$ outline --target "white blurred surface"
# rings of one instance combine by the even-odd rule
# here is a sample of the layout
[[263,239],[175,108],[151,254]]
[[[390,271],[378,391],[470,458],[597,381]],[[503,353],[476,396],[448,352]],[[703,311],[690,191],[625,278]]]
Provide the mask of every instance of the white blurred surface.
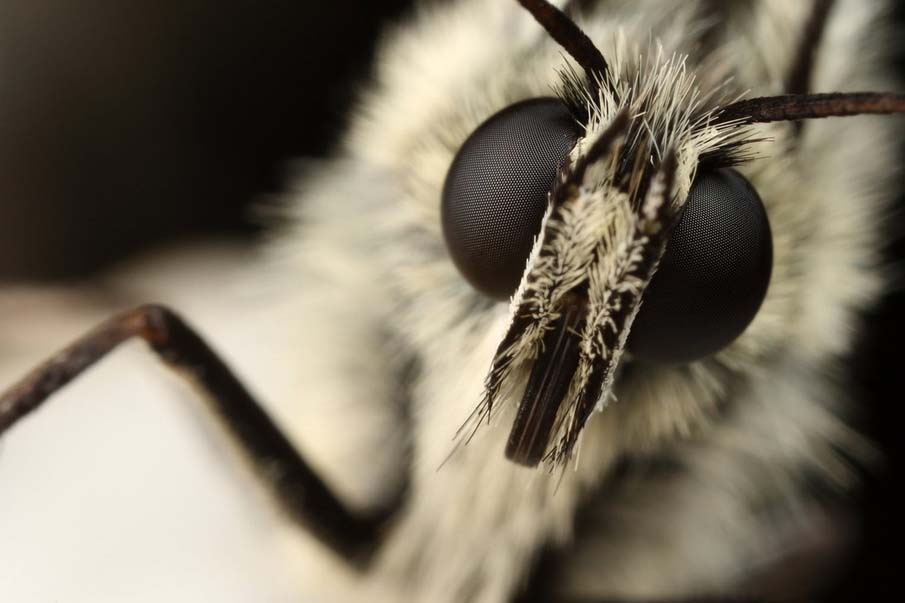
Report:
[[[16,426],[0,442],[0,602],[206,601],[306,601],[305,587],[316,570],[300,566],[298,553],[310,547],[287,526],[217,431],[188,387],[165,370],[139,341],[120,349]],[[227,302],[248,260],[245,250],[219,250],[213,252],[177,254],[109,280],[102,289],[0,289],[0,387],[6,387],[39,361],[115,310],[144,301],[164,301],[178,308],[236,366],[252,372],[256,346],[251,324],[235,324],[235,311]]]

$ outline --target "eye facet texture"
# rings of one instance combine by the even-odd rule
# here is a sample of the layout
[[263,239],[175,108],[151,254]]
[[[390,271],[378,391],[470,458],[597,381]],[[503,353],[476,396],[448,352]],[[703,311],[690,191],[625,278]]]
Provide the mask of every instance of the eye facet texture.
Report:
[[672,364],[688,362],[708,356],[727,346],[741,334],[754,318],[766,294],[772,269],[772,239],[770,227],[762,201],[750,183],[735,170],[722,169],[701,174],[696,180],[688,197],[681,220],[672,235],[658,269],[642,299],[642,305],[631,329],[628,346],[632,353],[643,360]]
[[477,290],[497,300],[507,300],[517,289],[546,209],[548,196],[558,168],[567,157],[580,133],[580,128],[562,101],[552,98],[538,98],[517,103],[492,116],[474,131],[459,150],[447,175],[442,196],[442,224],[446,243],[453,261],[466,280]]

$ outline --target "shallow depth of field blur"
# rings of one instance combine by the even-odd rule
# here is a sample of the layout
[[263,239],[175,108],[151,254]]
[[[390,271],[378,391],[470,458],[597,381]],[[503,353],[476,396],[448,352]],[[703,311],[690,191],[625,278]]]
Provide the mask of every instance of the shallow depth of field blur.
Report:
[[[410,0],[347,3],[276,0],[265,3],[186,0],[179,2],[80,2],[36,0],[4,0],[0,5],[0,379],[0,389],[25,368],[12,359],[46,356],[75,333],[66,329],[88,329],[106,309],[141,302],[145,292],[154,292],[156,277],[177,288],[189,307],[206,307],[217,294],[217,286],[180,273],[183,252],[193,270],[229,271],[231,262],[245,263],[263,234],[252,207],[278,199],[292,158],[327,156],[359,84],[367,79],[370,55],[380,28],[406,11]],[[867,477],[865,491],[855,496],[853,521],[861,535],[839,577],[839,600],[887,586],[897,577],[905,526],[898,484],[905,462],[900,432],[905,426],[901,400],[905,385],[899,341],[905,333],[905,295],[901,286],[866,321],[868,327],[853,362],[864,415],[859,420],[885,453],[885,464]],[[905,266],[905,220],[891,219],[889,258]],[[0,596],[17,575],[3,576],[11,560],[0,557]],[[152,257],[149,272],[140,278],[130,266]],[[0,482],[0,498],[16,486]],[[30,452],[54,456],[57,449]],[[51,489],[39,496],[57,497]]]

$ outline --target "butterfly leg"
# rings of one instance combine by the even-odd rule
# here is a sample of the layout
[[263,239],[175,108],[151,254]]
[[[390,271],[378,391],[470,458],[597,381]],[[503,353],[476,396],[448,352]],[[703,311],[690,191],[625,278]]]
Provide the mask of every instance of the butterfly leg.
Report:
[[377,545],[380,528],[392,516],[400,501],[394,501],[384,510],[365,516],[351,512],[302,457],[284,434],[227,366],[193,329],[170,309],[158,305],[145,305],[112,317],[47,360],[0,396],[0,435],[120,344],[134,337],[142,338],[164,362],[191,381],[206,397],[213,412],[221,418],[226,432],[248,459],[259,477],[292,519],[309,531],[328,547],[354,565],[363,565]]

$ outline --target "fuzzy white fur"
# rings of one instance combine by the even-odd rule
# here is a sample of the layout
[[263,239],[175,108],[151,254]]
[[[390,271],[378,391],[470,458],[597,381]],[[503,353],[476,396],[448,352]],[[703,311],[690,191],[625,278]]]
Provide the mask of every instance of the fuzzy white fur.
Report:
[[[313,405],[330,414],[337,392],[317,385],[350,379],[373,394],[346,405],[340,424],[356,426],[355,440],[345,441],[342,430],[298,433],[304,444],[357,460],[334,470],[338,480],[354,482],[378,468],[411,466],[410,497],[371,570],[347,595],[349,599],[380,591],[392,600],[498,602],[513,595],[544,545],[562,545],[568,558],[559,576],[562,592],[599,596],[669,595],[724,592],[766,561],[783,553],[786,544],[773,523],[779,513],[794,530],[805,525],[803,474],[845,486],[852,476],[836,449],[862,457],[865,447],[838,415],[839,394],[826,385],[832,359],[848,350],[858,311],[876,298],[881,286],[875,224],[889,195],[892,122],[887,118],[840,119],[808,124],[803,142],[786,155],[791,129],[784,123],[755,131],[771,140],[755,149],[761,157],[740,167],[764,199],[774,234],[775,267],[767,300],[746,334],[714,358],[685,368],[646,369],[615,385],[616,402],[591,419],[583,435],[576,463],[564,476],[519,467],[503,458],[503,447],[513,415],[510,403],[444,464],[456,432],[481,398],[484,378],[510,318],[509,307],[482,303],[447,259],[440,229],[440,192],[447,167],[463,139],[490,114],[520,99],[551,94],[565,61],[561,51],[516,3],[502,0],[426,8],[390,36],[379,58],[375,85],[366,93],[340,157],[298,198],[298,229],[278,242],[284,275],[299,286],[299,316],[339,317],[330,345],[316,346],[317,372],[300,380],[299,409]],[[749,4],[727,3],[722,48],[703,65],[687,64],[705,95],[732,74],[731,91],[778,95],[806,14],[806,4],[764,0]],[[694,7],[650,0],[643,2],[604,2],[580,22],[614,65],[635,62],[625,52],[645,55],[642,80],[669,92],[682,75],[665,63],[675,54],[694,52]],[[889,89],[879,65],[880,4],[846,0],[835,8],[819,55],[815,91]],[[381,398],[389,368],[349,373],[346,367],[386,360],[388,341],[418,358],[419,368],[406,424],[393,401]],[[666,475],[598,488],[619,457],[666,458],[678,468]],[[574,524],[577,504],[595,496],[596,533]],[[679,111],[667,92],[659,102],[664,112]],[[769,518],[751,511],[755,505],[772,509]],[[576,530],[583,532],[575,550],[568,549]],[[380,340],[377,331],[390,331],[393,339]],[[369,424],[375,436],[357,436]]]

